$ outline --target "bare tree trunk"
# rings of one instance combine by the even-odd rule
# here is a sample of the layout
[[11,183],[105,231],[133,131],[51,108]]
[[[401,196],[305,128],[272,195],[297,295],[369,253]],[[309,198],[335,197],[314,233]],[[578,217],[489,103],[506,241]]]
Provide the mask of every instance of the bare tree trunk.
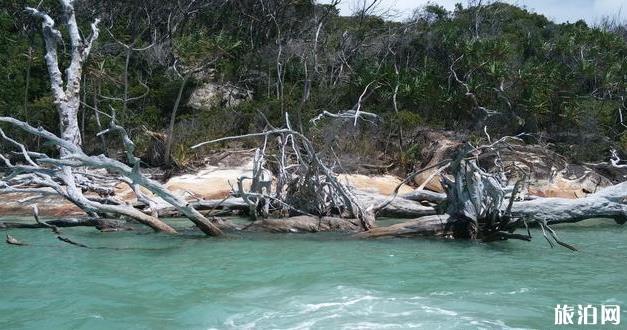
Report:
[[[88,39],[83,40],[80,35],[72,0],[59,0],[66,19],[66,24],[70,38],[71,54],[70,64],[66,71],[66,80],[64,85],[63,77],[59,65],[57,50],[57,43],[61,41],[62,35],[55,25],[55,21],[47,14],[31,7],[25,8],[28,12],[42,20],[42,27],[46,49],[45,59],[47,66],[55,105],[59,114],[61,137],[76,146],[81,146],[81,136],[78,121],[78,114],[80,102],[80,92],[83,63],[89,54],[94,41],[98,38],[99,31],[97,27],[99,19],[95,20],[91,25],[92,33]],[[61,156],[67,156],[66,149],[60,148]]]
[[[5,157],[0,155],[6,166],[13,169],[15,173],[8,175],[7,180],[17,181],[13,187],[3,181],[4,191],[23,191],[22,187],[34,184],[51,188],[82,209],[91,216],[109,212],[130,217],[158,231],[176,233],[174,229],[157,218],[125,205],[112,205],[91,200],[83,195],[81,186],[93,186],[85,180],[74,173],[73,168],[81,167],[104,168],[125,176],[134,184],[143,185],[173,205],[192,220],[201,230],[210,235],[218,235],[222,233],[199,213],[183,203],[157,183],[144,177],[139,172],[139,159],[133,156],[134,145],[124,130],[111,121],[109,131],[121,131],[129,160],[133,164],[133,168],[103,156],[91,158],[86,155],[81,148],[81,136],[78,118],[82,72],[82,67],[99,32],[97,26],[99,18],[91,24],[92,34],[88,39],[82,41],[77,24],[72,0],[60,0],[70,40],[71,50],[70,64],[65,70],[65,83],[61,74],[57,52],[57,43],[62,41],[62,34],[55,26],[55,22],[49,15],[34,8],[27,7],[26,10],[34,16],[42,19],[42,27],[46,49],[45,59],[47,64],[53,97],[59,114],[61,133],[59,137],[42,129],[36,129],[29,125],[9,117],[0,118],[4,121],[9,122],[37,136],[43,137],[55,143],[59,147],[60,159],[53,159],[42,153],[37,153],[37,162],[33,161],[30,154],[22,144],[9,138],[0,130],[3,139],[20,148],[29,166],[14,165]],[[22,180],[14,180],[15,174],[21,172],[32,173]],[[42,167],[39,163],[45,163],[53,168]]]
[[32,58],[33,54],[32,53],[32,48],[33,47],[29,46],[27,55],[28,59],[26,71],[26,79],[24,93],[23,109],[24,119],[28,119],[28,101],[29,97],[30,79],[31,74]]
[[[109,129],[100,133],[117,132],[121,135],[125,148],[127,158],[130,166],[102,155],[96,156],[87,156],[80,147],[41,128],[35,128],[26,123],[11,117],[0,117],[0,122],[9,123],[31,134],[45,139],[61,148],[65,149],[68,156],[57,159],[52,158],[45,154],[28,152],[23,145],[8,137],[0,130],[0,136],[6,141],[18,147],[23,157],[29,165],[15,165],[0,153],[0,159],[14,171],[0,182],[0,193],[29,192],[40,192],[40,188],[31,188],[31,186],[52,188],[55,192],[67,199],[92,216],[109,212],[130,217],[158,231],[175,233],[175,230],[155,217],[142,213],[131,206],[102,203],[85,197],[78,186],[77,177],[81,178],[72,172],[72,168],[83,168],[104,169],[110,172],[125,177],[118,180],[135,185],[143,186],[174,207],[188,218],[207,235],[216,236],[222,235],[221,230],[187,203],[174,195],[161,184],[142,175],[139,166],[141,160],[133,155],[135,146],[124,129],[112,121]],[[18,174],[28,173],[17,178]],[[63,186],[57,182],[62,181]]]
[[123,102],[123,106],[122,110],[124,114],[125,113],[127,109],[128,105],[128,99],[129,101],[128,92],[129,85],[128,82],[128,71],[130,60],[131,52],[132,48],[128,47],[126,49],[125,63],[123,79],[124,87]]
[[85,109],[87,102],[87,80],[85,80],[85,86],[83,89],[83,93],[81,105],[81,128],[80,132],[81,136],[85,136],[85,129],[86,113],[86,109]]
[[180,87],[178,91],[177,97],[171,113],[168,129],[166,146],[165,147],[164,162],[166,166],[170,166],[171,162],[171,149],[174,138],[174,129],[176,117],[184,89],[188,80],[188,76],[185,76],[182,81]]
[[[97,86],[97,90],[94,92],[93,97],[93,103],[95,118],[97,126],[99,132],[103,130],[100,118],[99,104],[98,95],[100,94],[101,90],[101,83],[102,82],[98,81]],[[101,141],[103,150],[103,154],[106,155],[108,154],[108,148],[106,138],[104,135],[100,135],[99,137]]]

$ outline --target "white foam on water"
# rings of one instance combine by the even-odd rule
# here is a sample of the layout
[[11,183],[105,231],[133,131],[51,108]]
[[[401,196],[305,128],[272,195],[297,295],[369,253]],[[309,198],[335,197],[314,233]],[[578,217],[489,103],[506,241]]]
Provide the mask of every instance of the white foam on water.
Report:
[[469,320],[469,324],[476,326],[477,326],[478,329],[496,329],[517,330],[527,330],[527,328],[515,328],[511,327],[506,324],[501,320],[492,321],[488,320]]
[[[353,305],[362,301],[366,301],[380,299],[369,295],[365,295],[367,296],[358,297],[341,302],[332,302],[313,304],[306,304],[304,309],[301,313],[308,313],[317,311],[320,309],[324,308],[340,306],[340,307]],[[348,297],[343,297],[341,298],[345,299]]]
[[529,292],[529,289],[527,288],[520,288],[520,289],[513,291],[507,292],[507,294],[517,294]]
[[314,326],[318,323],[325,320],[342,317],[341,316],[340,314],[332,314],[323,317],[311,319],[300,323],[293,327],[287,328],[285,329],[288,330],[296,330],[309,329]]
[[614,298],[610,298],[603,301],[604,304],[614,304],[623,305],[626,304],[622,301]]
[[351,330],[366,329],[390,329],[397,328],[401,329],[412,328],[419,328],[423,325],[419,323],[408,323],[400,324],[396,323],[392,324],[387,324],[372,322],[357,322],[359,323],[346,324],[341,327],[341,329]]
[[[255,329],[261,321],[266,320],[270,320],[274,318],[279,312],[263,312],[260,317],[255,318],[247,321],[250,317],[254,317],[257,313],[253,312],[247,313],[241,313],[235,314],[226,319],[224,323],[225,326],[240,329]],[[239,324],[238,323],[240,320],[245,323]]]
[[433,313],[443,315],[452,316],[456,316],[459,314],[456,312],[452,311],[436,307],[428,306],[424,305],[426,306],[422,306],[422,308],[425,312],[429,313]]
[[[252,311],[232,315],[222,324],[227,328],[247,329],[264,328],[276,328],[297,330],[316,328],[356,329],[368,329],[445,328],[514,329],[501,320],[496,319],[484,319],[467,312],[455,310],[449,307],[445,308],[441,303],[422,296],[404,296],[400,294],[393,297],[384,297],[382,293],[352,287],[338,286],[336,295],[321,297],[316,297],[306,294],[292,296],[273,306],[269,306],[273,311]],[[430,294],[435,296],[456,294],[448,291],[443,291]],[[521,293],[529,290],[523,288],[514,292]]]

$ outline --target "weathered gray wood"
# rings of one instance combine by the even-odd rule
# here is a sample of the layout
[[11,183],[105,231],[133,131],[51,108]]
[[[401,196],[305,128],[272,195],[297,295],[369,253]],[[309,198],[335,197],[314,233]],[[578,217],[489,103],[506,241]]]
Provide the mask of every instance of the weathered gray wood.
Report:
[[346,219],[331,217],[321,217],[321,218],[309,216],[297,216],[283,219],[268,219],[258,220],[242,229],[245,231],[263,231],[281,233],[317,232],[354,232],[362,230],[359,220],[355,219]]
[[[546,198],[539,198],[529,201],[514,202],[512,208],[512,218],[523,218],[531,222],[538,221],[544,221],[548,224],[573,223],[592,218],[613,218],[619,223],[624,223],[627,218],[627,205],[625,201],[627,197],[627,182],[606,188],[596,193],[580,199]],[[444,237],[452,236],[455,230],[456,220],[448,215],[436,215],[422,217],[417,219],[384,227],[376,227],[366,232],[360,233],[356,236],[362,238],[427,236]]]
[[[132,184],[144,187],[174,207],[189,219],[208,235],[217,236],[222,234],[219,229],[186,202],[178,198],[161,184],[142,175],[139,169],[139,159],[133,156],[134,145],[123,128],[117,125],[112,121],[111,126],[107,131],[119,132],[122,136],[129,162],[133,167],[127,165],[117,160],[109,158],[103,155],[95,156],[87,156],[82,149],[71,142],[58,137],[42,128],[35,128],[25,123],[10,117],[0,117],[0,122],[6,122],[18,127],[31,134],[42,137],[68,151],[68,155],[61,159],[50,158],[44,155],[37,159],[37,163],[46,164],[59,167],[61,171],[55,173],[65,184],[66,190],[51,180],[43,182],[46,186],[52,186],[58,193],[67,198],[89,214],[96,214],[100,212],[110,212],[129,216],[159,231],[175,233],[174,229],[157,218],[125,205],[112,205],[99,203],[86,199],[77,187],[71,168],[86,168],[105,169],[113,173],[126,177]],[[32,170],[43,170],[34,166]]]
[[427,190],[415,190],[409,193],[399,195],[399,197],[409,200],[416,201],[418,202],[423,201],[435,203],[440,203],[446,200],[447,196],[443,193],[439,193]]
[[191,206],[198,210],[224,209],[244,211],[248,210],[248,204],[240,197],[231,197],[225,199],[203,200],[198,201],[189,203]]
[[[422,205],[417,202],[399,197],[397,197],[386,207],[379,211],[379,216],[388,217],[415,218],[428,215],[432,215],[436,213],[434,208]],[[247,211],[248,207],[247,203],[240,197],[232,197],[227,199],[205,200],[191,202],[189,205],[198,210],[209,210],[213,209],[220,210]],[[368,205],[379,204],[387,200],[389,196],[359,191],[354,191],[356,199],[363,205]],[[173,214],[171,208],[158,210],[160,214]]]
[[364,232],[356,234],[355,237],[360,238],[402,237],[415,237],[419,236],[442,237],[447,237],[453,235],[453,220],[447,215],[431,215],[409,221],[382,227],[376,227]]
[[[388,217],[413,218],[437,214],[433,207],[424,206],[417,202],[407,199],[396,197],[386,206],[378,210],[377,216]],[[392,197],[388,196],[360,191],[354,191],[354,195],[361,205],[380,205],[386,202]]]
[[[83,40],[79,31],[72,0],[59,0],[63,15],[63,23],[67,28],[67,32],[70,38],[70,56],[69,65],[64,70],[66,75],[62,75],[57,50],[57,45],[63,42],[61,30],[57,28],[54,20],[46,13],[36,8],[27,7],[25,11],[42,20],[42,31],[46,48],[46,54],[44,58],[48,69],[52,94],[60,119],[60,133],[59,137],[42,129],[37,129],[8,117],[3,117],[2,121],[9,122],[33,134],[43,137],[52,137],[59,148],[61,156],[59,160],[52,159],[42,154],[38,155],[37,164],[32,161],[22,146],[22,153],[31,166],[28,170],[11,164],[7,159],[3,159],[6,165],[16,170],[29,173],[38,173],[38,177],[33,176],[29,182],[23,182],[22,185],[33,184],[51,188],[83,210],[90,216],[96,216],[103,213],[113,213],[130,217],[156,230],[172,233],[176,232],[173,228],[153,216],[145,214],[131,207],[123,205],[111,205],[90,200],[83,195],[80,178],[73,172],[75,167],[84,167],[88,165],[81,162],[81,158],[86,156],[81,149],[81,138],[78,120],[78,113],[80,105],[80,93],[83,65],[89,54],[93,44],[97,40],[99,32],[98,28],[99,18],[91,24],[91,36]],[[40,163],[53,164],[52,168],[41,168]],[[107,158],[103,156],[99,159],[106,162]],[[139,170],[133,174],[139,175]]]
[[70,227],[96,227],[103,230],[118,229],[129,229],[125,221],[110,219],[59,219],[55,220],[42,221],[45,223],[8,222],[0,222],[0,228],[6,229],[13,228],[28,228],[32,229],[39,228],[49,228],[52,226],[61,228]]
[[23,246],[27,245],[27,244],[13,237],[7,233],[6,236],[6,243],[10,245]]
[[[57,44],[62,42],[62,35],[55,22],[49,15],[35,8],[27,7],[25,11],[42,20],[42,29],[46,50],[45,60],[48,70],[54,102],[58,110],[61,127],[61,138],[77,146],[81,146],[81,137],[78,122],[78,114],[80,103],[80,93],[83,64],[90,52],[93,44],[98,37],[99,33],[98,24],[100,20],[96,19],[91,25],[91,36],[85,40],[81,37],[75,15],[73,0],[59,0],[64,17],[70,39],[70,60],[69,65],[65,70],[65,78],[61,73],[57,51]],[[60,149],[61,155],[65,156],[68,150]]]
[[[257,137],[266,140],[271,136],[278,136],[283,141],[290,141],[297,162],[289,165],[282,161],[279,180],[277,180],[278,188],[274,189],[275,196],[267,196],[267,194],[257,194],[258,196],[270,198],[283,206],[309,214],[317,214],[324,209],[324,215],[331,215],[328,211],[334,211],[334,215],[339,215],[347,217],[353,217],[359,219],[364,229],[372,228],[375,220],[375,213],[366,209],[365,204],[360,204],[354,195],[353,191],[339,181],[336,174],[321,160],[312,143],[305,135],[291,129],[288,113],[285,113],[286,128],[282,129],[275,128],[261,133],[254,133],[237,136],[231,136],[205,142],[192,146],[192,149],[208,144],[232,140]],[[280,145],[281,159],[285,156],[285,143]],[[283,186],[287,187],[287,197],[284,193]],[[290,182],[285,182],[288,177]],[[252,213],[258,213],[257,209]]]
[[627,196],[627,181],[619,184],[605,188],[596,193],[591,194],[584,198],[576,199],[552,198],[538,198],[533,200],[527,201],[514,202],[512,209],[512,217],[526,219],[530,221],[545,221],[549,224],[575,222],[587,219],[600,217],[616,219],[620,224],[627,219],[627,204],[625,203]]

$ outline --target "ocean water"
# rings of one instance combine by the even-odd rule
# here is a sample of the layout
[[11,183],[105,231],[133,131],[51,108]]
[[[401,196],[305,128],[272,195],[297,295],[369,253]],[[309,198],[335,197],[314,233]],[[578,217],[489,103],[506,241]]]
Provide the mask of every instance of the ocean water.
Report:
[[89,228],[63,229],[63,235],[94,248],[80,248],[60,242],[48,230],[12,229],[9,234],[31,245],[20,248],[0,243],[0,329],[208,329],[380,329],[384,328],[463,329],[546,329],[554,327],[555,304],[617,304],[623,307],[623,327],[627,322],[627,226],[605,223],[555,227],[562,239],[578,247],[580,252],[551,247],[537,231],[532,242],[512,241],[485,244],[476,242],[423,239],[356,240],[341,234],[233,234],[226,238],[205,238],[195,234],[173,236],[143,232],[101,233]]

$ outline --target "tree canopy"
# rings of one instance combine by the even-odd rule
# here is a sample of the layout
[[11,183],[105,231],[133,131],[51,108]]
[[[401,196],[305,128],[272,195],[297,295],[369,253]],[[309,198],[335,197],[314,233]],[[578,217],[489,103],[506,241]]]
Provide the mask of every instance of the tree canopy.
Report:
[[[412,131],[425,127],[468,132],[469,136],[482,135],[484,125],[493,135],[512,135],[525,132],[535,142],[552,143],[556,150],[575,160],[589,161],[607,158],[609,148],[627,149],[625,126],[627,63],[627,30],[624,25],[607,23],[591,27],[583,21],[558,25],[541,15],[504,3],[464,7],[458,4],[452,12],[434,4],[418,9],[412,18],[403,22],[388,21],[364,10],[346,18],[332,5],[319,5],[307,0],[232,1],[218,0],[184,1],[83,1],[76,1],[77,16],[86,35],[93,17],[101,17],[101,35],[84,69],[81,121],[86,150],[104,150],[97,134],[96,109],[105,114],[115,109],[117,118],[144,150],[148,147],[146,132],[165,132],[185,72],[191,74],[191,82],[186,84],[177,118],[177,135],[173,152],[177,158],[191,157],[188,147],[199,140],[254,131],[267,124],[260,114],[273,124],[279,125],[287,111],[303,131],[318,130],[308,121],[324,111],[337,112],[359,107],[384,119],[372,135],[356,129],[352,139],[332,139],[327,132],[317,132],[323,142],[331,142],[350,152],[349,144],[382,150],[392,136],[402,159],[411,159]],[[58,124],[43,58],[43,41],[38,31],[40,23],[23,13],[26,6],[37,6],[39,1],[4,1],[0,9],[0,90],[0,115],[10,116],[55,130]],[[208,81],[248,90],[253,97],[232,107],[217,106],[205,111],[186,106],[192,91]],[[39,6],[50,12],[58,11],[56,1],[44,0]]]

